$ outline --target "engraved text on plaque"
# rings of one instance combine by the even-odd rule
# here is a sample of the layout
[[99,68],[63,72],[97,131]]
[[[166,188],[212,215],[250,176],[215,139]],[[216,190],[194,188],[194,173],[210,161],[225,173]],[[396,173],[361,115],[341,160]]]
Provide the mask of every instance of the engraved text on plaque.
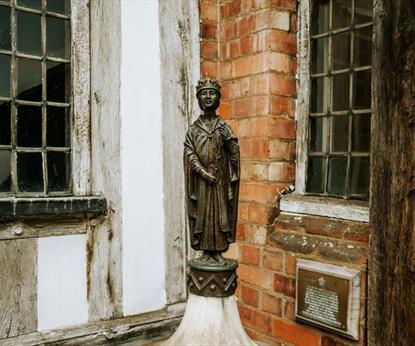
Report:
[[296,317],[298,320],[310,323],[352,338],[356,340],[358,337],[358,331],[360,284],[360,275],[358,271],[317,262],[298,260],[297,273],[296,312]]

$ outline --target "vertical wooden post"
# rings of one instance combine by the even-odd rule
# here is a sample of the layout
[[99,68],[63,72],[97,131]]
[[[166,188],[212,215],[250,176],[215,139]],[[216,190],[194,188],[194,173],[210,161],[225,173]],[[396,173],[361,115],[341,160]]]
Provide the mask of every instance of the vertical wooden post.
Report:
[[368,321],[368,345],[415,345],[415,199],[415,10],[415,2],[404,0],[376,0],[374,11],[374,44],[372,96],[373,104],[371,172],[370,220],[372,231],[370,246],[369,273]]
[[106,196],[109,210],[107,217],[92,220],[88,235],[87,249],[88,253],[87,274],[87,282],[89,309],[89,321],[95,321],[123,317],[122,258],[122,216],[121,151],[120,134],[121,124],[120,99],[121,29],[121,5],[119,1],[98,0],[90,2],[91,30],[91,101],[91,155],[92,193]]

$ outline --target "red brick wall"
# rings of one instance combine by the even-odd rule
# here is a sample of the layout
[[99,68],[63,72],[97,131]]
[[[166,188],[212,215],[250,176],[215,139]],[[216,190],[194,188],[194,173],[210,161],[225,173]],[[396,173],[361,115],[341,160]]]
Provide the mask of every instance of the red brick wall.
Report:
[[201,40],[200,44],[201,58],[201,75],[204,77],[208,77],[212,79],[219,79],[219,71],[220,65],[218,48],[219,32],[218,19],[219,21],[219,10],[217,0],[199,0],[200,18],[200,30]]
[[[289,215],[278,214],[278,192],[295,180],[295,136],[296,60],[297,0],[199,0],[201,23],[201,76],[219,79],[222,84],[222,102],[219,113],[231,125],[238,137],[241,149],[241,183],[237,242],[227,255],[240,260],[238,297],[241,317],[247,331],[254,339],[274,345],[330,346],[348,344],[355,344],[337,336],[294,321],[295,274],[296,258],[306,258],[360,269],[365,274],[368,231],[367,226],[357,223],[311,217],[295,218]],[[301,247],[304,239],[316,245],[310,248]]]

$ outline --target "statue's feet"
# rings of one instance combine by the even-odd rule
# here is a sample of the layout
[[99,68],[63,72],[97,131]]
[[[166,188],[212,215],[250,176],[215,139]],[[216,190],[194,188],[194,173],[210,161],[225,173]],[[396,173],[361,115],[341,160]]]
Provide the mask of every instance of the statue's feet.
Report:
[[199,260],[203,262],[208,262],[212,257],[211,255],[204,253],[203,255],[199,257]]
[[218,264],[223,265],[228,263],[228,260],[223,257],[222,258],[222,254],[218,252],[219,253],[210,252],[206,252],[197,259],[197,260],[204,263],[209,264],[214,266]]
[[222,257],[221,253],[216,253],[218,254],[214,254],[213,257],[218,263],[223,264],[227,263],[226,259]]

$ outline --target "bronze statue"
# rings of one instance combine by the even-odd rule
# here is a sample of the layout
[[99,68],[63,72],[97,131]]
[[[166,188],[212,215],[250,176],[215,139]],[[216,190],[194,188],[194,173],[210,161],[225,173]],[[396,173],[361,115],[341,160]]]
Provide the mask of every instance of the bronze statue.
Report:
[[240,173],[240,156],[238,142],[231,129],[215,112],[219,106],[221,94],[219,82],[207,79],[199,81],[196,88],[199,105],[203,112],[196,121],[192,124],[187,133],[184,145],[184,157],[186,192],[187,213],[189,221],[191,245],[194,250],[204,250],[200,261],[221,263],[225,265],[226,261],[220,254],[227,250],[230,244],[235,241]]

